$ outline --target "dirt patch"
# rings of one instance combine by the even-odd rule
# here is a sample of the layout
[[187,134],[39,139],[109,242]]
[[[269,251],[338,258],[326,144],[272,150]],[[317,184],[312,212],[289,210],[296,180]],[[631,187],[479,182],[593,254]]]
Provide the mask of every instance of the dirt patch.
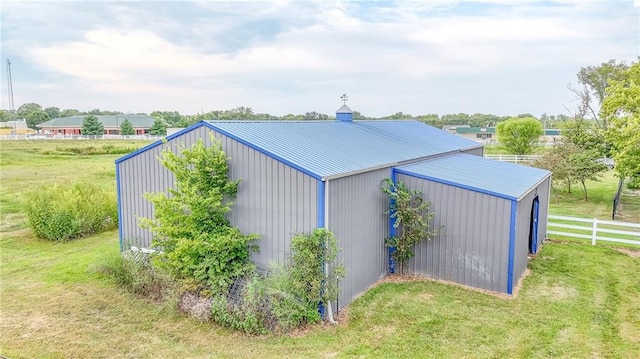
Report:
[[179,298],[178,306],[181,311],[185,312],[194,317],[202,321],[207,321],[211,320],[212,304],[211,298],[202,297],[195,293],[190,292],[186,292]]
[[626,254],[632,257],[636,258],[640,258],[640,250],[623,248],[615,248],[613,249],[621,253]]
[[543,286],[537,288],[536,295],[558,301],[574,298],[577,296],[578,292],[574,288],[557,285],[547,287]]

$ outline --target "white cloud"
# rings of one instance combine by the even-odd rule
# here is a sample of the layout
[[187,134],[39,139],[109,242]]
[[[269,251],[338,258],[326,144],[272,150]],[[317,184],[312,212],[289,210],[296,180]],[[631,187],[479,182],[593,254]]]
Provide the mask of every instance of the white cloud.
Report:
[[[637,17],[618,13],[597,2],[562,1],[562,6],[543,6],[532,1],[518,2],[518,6],[504,6],[514,2],[490,0],[497,7],[488,11],[457,13],[457,1],[402,2],[393,7],[369,7],[368,3],[346,2],[323,2],[230,3],[208,2],[191,4],[197,13],[191,18],[182,13],[171,16],[172,7],[159,11],[152,5],[132,8],[127,2],[111,7],[104,4],[113,20],[84,24],[65,23],[75,30],[74,37],[44,44],[35,37],[11,41],[11,51],[27,55],[36,70],[51,75],[28,88],[36,95],[54,98],[54,94],[41,95],[64,80],[65,93],[78,92],[75,101],[94,101],[94,107],[150,112],[163,105],[186,113],[242,105],[254,106],[259,111],[277,113],[295,112],[302,108],[331,112],[332,108],[308,108],[345,91],[360,91],[351,98],[371,99],[366,104],[371,110],[362,112],[380,115],[397,111],[420,111],[427,98],[432,105],[456,103],[456,99],[440,97],[447,91],[437,91],[433,86],[455,86],[455,81],[472,78],[488,78],[506,88],[515,80],[528,81],[533,93],[540,93],[557,84],[542,83],[542,79],[558,78],[563,92],[567,82],[572,81],[579,67],[600,63],[611,58],[628,59],[637,54],[629,42],[637,41]],[[474,99],[476,106],[513,106],[492,102],[498,95],[458,81],[461,96]],[[61,107],[78,107],[69,100],[57,97],[70,105],[52,104]],[[120,108],[120,103],[131,104],[132,108]],[[463,111],[449,106],[448,112]],[[508,111],[497,108],[492,112]],[[390,105],[404,107],[384,108]]]

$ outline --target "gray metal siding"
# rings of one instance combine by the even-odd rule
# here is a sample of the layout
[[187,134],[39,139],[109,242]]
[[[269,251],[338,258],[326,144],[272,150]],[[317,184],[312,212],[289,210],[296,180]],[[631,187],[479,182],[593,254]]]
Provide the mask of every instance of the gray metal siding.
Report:
[[388,208],[388,200],[381,190],[382,180],[390,177],[391,169],[387,168],[328,181],[329,201],[328,205],[329,213],[327,221],[328,227],[334,234],[338,240],[338,245],[341,249],[339,256],[347,268],[348,274],[340,284],[340,292],[339,307],[342,307],[378,280],[385,276],[387,270],[386,265],[387,252],[383,241],[388,235],[388,216],[384,213]]
[[502,198],[401,174],[397,177],[411,189],[421,191],[425,199],[431,202],[431,209],[434,213],[433,228],[444,225],[444,233],[431,240],[417,245],[415,249],[415,256],[410,262],[408,268],[410,272],[479,288],[502,292],[506,292],[508,275],[509,230],[511,201]]
[[259,267],[267,268],[271,262],[283,263],[289,252],[291,238],[295,233],[309,232],[316,228],[317,208],[317,180],[289,166],[219,133],[215,133],[216,139],[220,141],[224,150],[229,158],[230,178],[241,180],[238,190],[238,197],[233,206],[230,218],[232,224],[239,227],[243,233],[256,233],[261,237],[256,243],[260,248],[259,252],[253,254],[252,259]]
[[233,225],[238,226],[243,233],[256,233],[261,237],[256,243],[260,248],[260,252],[252,254],[252,258],[258,266],[266,268],[271,262],[283,262],[289,250],[290,237],[297,232],[310,231],[316,227],[317,197],[317,181],[309,176],[236,141],[202,126],[171,140],[165,145],[159,146],[130,158],[120,163],[120,174],[122,229],[125,250],[131,246],[150,247],[151,233],[138,227],[136,218],[143,217],[152,218],[154,213],[152,204],[144,198],[144,193],[165,191],[174,185],[174,175],[164,168],[157,159],[167,145],[174,149],[180,144],[188,147],[202,138],[207,146],[211,145],[209,134],[214,133],[215,138],[221,142],[224,150],[229,158],[230,178],[241,179],[237,198],[232,208],[230,219]]
[[155,192],[167,192],[168,188],[172,187],[175,179],[173,174],[165,169],[160,162],[161,152],[168,146],[176,150],[176,144],[192,145],[200,138],[208,138],[209,130],[204,126],[195,129],[169,141],[165,145],[157,146],[119,163],[121,214],[121,228],[124,251],[132,246],[143,247],[150,247],[152,235],[149,231],[138,226],[138,218],[153,218],[154,210],[151,202],[144,198],[144,193]]
[[514,261],[514,289],[527,267],[529,251],[529,239],[531,224],[531,213],[533,205],[533,201],[536,196],[539,198],[538,235],[537,241],[539,249],[546,236],[547,219],[549,198],[549,188],[550,178],[547,178],[525,196],[517,203],[516,222],[516,241]]

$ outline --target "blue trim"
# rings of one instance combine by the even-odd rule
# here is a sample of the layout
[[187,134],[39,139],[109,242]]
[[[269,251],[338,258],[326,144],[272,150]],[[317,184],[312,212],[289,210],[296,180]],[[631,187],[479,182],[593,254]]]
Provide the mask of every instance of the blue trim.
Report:
[[218,127],[213,124],[208,122],[204,122],[205,126],[228,137],[253,149],[263,154],[287,165],[318,180],[322,180],[322,176],[315,173],[294,163],[287,160],[254,144],[231,133]]
[[317,184],[317,221],[316,228],[325,228],[325,188],[326,182],[323,181],[318,179]]
[[116,164],[124,161],[139,154],[143,153],[163,144],[164,142],[169,141],[175,138],[200,127],[207,124],[203,121],[202,121],[195,124],[168,136],[161,140],[159,140],[137,150],[115,160]]
[[116,162],[115,166],[116,178],[117,205],[118,227],[118,231],[120,251],[123,252],[123,240],[122,207],[122,199],[120,181],[120,164]]
[[512,200],[511,205],[510,225],[509,244],[508,272],[507,285],[507,294],[513,294],[514,268],[514,264],[516,237],[516,222],[517,204],[517,200]]
[[[391,255],[395,252],[395,247],[388,247],[388,272],[391,274],[395,273],[396,268],[396,264]],[[397,233],[395,226],[396,220],[391,217],[392,211],[389,214],[389,237],[394,237]],[[397,184],[397,173],[395,168],[391,168],[391,180],[394,186],[398,185]],[[392,198],[390,201],[390,206],[394,204],[394,200]]]
[[396,168],[395,171],[402,174],[413,177],[427,180],[460,188],[489,195],[515,201],[518,199],[515,197],[500,193],[486,190],[481,188],[464,185],[458,183],[445,180],[434,177],[424,175]]
[[531,251],[533,254],[537,253],[538,246],[539,212],[539,198],[537,195],[534,199],[533,206],[533,220],[532,227],[533,225],[532,232],[532,246]]
[[[316,228],[325,228],[325,205],[326,207],[325,198],[325,190],[326,182],[319,179],[317,182],[317,221]],[[325,308],[323,303],[319,301],[318,306],[318,312],[323,319],[325,316]],[[324,261],[321,266],[324,267]],[[324,268],[322,269],[324,272]]]

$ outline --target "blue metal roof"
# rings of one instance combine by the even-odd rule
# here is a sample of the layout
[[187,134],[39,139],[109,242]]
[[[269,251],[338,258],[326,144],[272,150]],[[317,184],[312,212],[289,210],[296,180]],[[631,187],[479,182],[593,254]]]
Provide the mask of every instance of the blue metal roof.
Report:
[[535,186],[551,174],[549,171],[527,166],[498,161],[467,154],[458,154],[424,161],[419,163],[398,167],[397,172],[463,188],[512,200],[518,200],[528,193]]
[[218,132],[226,135],[317,178],[326,178],[383,166],[387,165],[391,166],[406,161],[458,150],[479,147],[478,143],[446,132],[420,122],[395,120],[393,121],[357,121],[351,122],[329,121],[306,121],[302,122],[280,121],[253,122],[249,121],[219,122],[206,122],[207,126]]

